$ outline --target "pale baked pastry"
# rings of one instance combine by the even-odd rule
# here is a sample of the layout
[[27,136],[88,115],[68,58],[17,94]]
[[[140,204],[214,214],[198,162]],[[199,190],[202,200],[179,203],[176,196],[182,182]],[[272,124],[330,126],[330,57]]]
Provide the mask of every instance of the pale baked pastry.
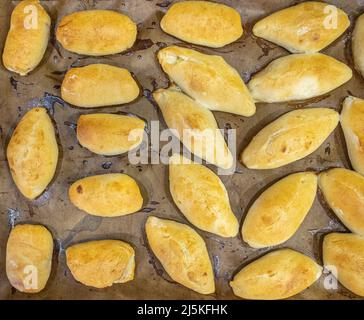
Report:
[[26,224],[15,226],[11,231],[8,239],[6,251],[6,273],[10,283],[13,287],[22,292],[31,293],[36,293],[42,291],[46,285],[51,271],[53,248],[53,239],[51,233],[43,225],[33,225]]
[[47,48],[50,34],[51,19],[45,10],[41,5],[38,0],[22,0],[15,8],[11,16],[10,27],[6,40],[2,58],[5,67],[10,71],[12,71],[21,75],[26,75],[37,67],[41,61]]
[[364,297],[364,237],[358,235],[346,233],[332,233],[325,236],[323,243],[323,259],[325,268],[332,272],[332,273],[344,287],[356,294]]
[[240,38],[243,33],[243,29],[241,19],[239,12],[232,8],[225,5],[206,1],[182,1],[172,5],[162,19],[160,24],[163,31],[171,35],[184,41],[199,45],[216,48],[224,46],[233,42]]
[[256,102],[265,102],[270,103],[309,99],[318,96],[325,94],[337,88],[348,81],[352,78],[352,70],[345,64],[329,56],[319,53],[312,54],[292,54],[276,59],[261,71],[254,75],[248,84],[249,89]]
[[225,142],[224,138],[219,130],[215,119],[211,111],[202,106],[186,95],[181,92],[176,88],[171,88],[167,89],[160,89],[154,92],[153,96],[162,111],[165,121],[170,129],[176,130],[180,139],[187,149],[199,157],[211,163],[224,169],[228,169],[232,167],[234,162],[232,155]]
[[175,281],[190,289],[202,294],[209,294],[214,293],[215,289],[214,276],[212,267],[208,252],[205,243],[203,239],[198,233],[188,226],[174,221],[161,219],[151,215],[147,220],[145,228],[149,245],[153,252],[161,263],[163,267],[170,277]]
[[355,66],[358,71],[364,76],[364,14],[362,14],[356,21],[352,36],[352,50]]
[[19,122],[13,133],[7,148],[7,159],[14,182],[22,194],[29,199],[34,199],[41,195],[53,178],[56,170],[58,159],[58,147],[54,128],[51,120],[47,113],[47,109],[40,107],[36,107],[27,112]]
[[75,279],[85,285],[97,288],[102,288],[109,287],[116,283],[125,283],[134,279],[135,261],[135,253],[133,248],[127,243],[117,240],[100,240],[76,244],[71,246],[66,249],[66,253],[67,265]]
[[271,186],[261,194],[250,208],[244,221],[242,228],[242,236],[244,241],[254,248],[261,248],[278,245],[286,241],[293,236],[300,226],[305,218],[311,207],[315,198],[317,189],[317,177],[315,173],[311,172],[302,172],[292,174],[280,180]]
[[96,216],[111,217],[121,216],[137,212],[142,208],[143,200],[139,187],[135,180],[126,174],[116,173],[111,173],[109,174],[97,175],[84,178],[77,181],[72,184],[69,189],[69,197],[71,202],[79,209]]
[[263,38],[279,45],[294,53],[312,53],[320,51],[329,45],[345,32],[350,25],[350,21],[346,13],[337,7],[321,2],[307,1],[285,9],[276,12],[261,20],[254,25],[253,32],[255,36]]
[[137,25],[128,17],[115,11],[107,10],[87,10],[73,13],[62,18],[56,30],[56,38],[66,50],[76,53],[85,55],[94,56],[110,55],[122,52],[132,47],[136,39],[137,33]]
[[363,148],[364,142],[364,100],[350,96],[344,100],[343,107],[340,118],[341,126],[343,130],[345,138],[347,148],[350,160],[353,167],[356,171],[363,175],[364,175],[364,152]]
[[319,186],[327,202],[336,215],[348,229],[355,233],[360,234],[364,236],[364,177],[353,171],[342,168],[335,168],[324,172],[319,175]]
[[295,110],[285,114],[274,121],[261,130],[251,141],[242,153],[240,159],[249,169],[271,169],[283,166],[303,158],[317,150],[328,137],[336,127],[339,121],[339,115],[335,110],[326,108],[309,108],[305,109]]
[[194,50],[175,46],[171,46],[158,51],[158,58],[163,69],[171,79],[175,83],[186,93],[206,108],[212,110],[228,112],[244,116],[252,116],[256,110],[254,102],[244,82],[237,71],[227,63],[222,57],[214,55],[206,55]]
[[78,107],[87,108],[91,108],[116,105],[128,103],[134,100],[138,97],[140,91],[138,85],[128,70],[110,65],[100,64],[92,64],[84,67],[70,69],[66,74],[61,87],[61,93],[62,99],[69,103]]
[[225,187],[217,175],[212,171],[201,164],[193,163],[188,159],[175,153],[170,159],[169,168],[169,186],[172,197],[176,205],[190,222],[197,227],[205,231],[211,232],[223,237],[233,237],[237,235],[239,227],[238,221],[230,207],[229,197]]
[[124,153],[137,147],[142,143],[145,125],[144,121],[136,117],[116,114],[107,114],[102,113],[98,114],[89,114],[80,116],[77,122],[77,139],[82,146],[97,154],[110,156]]
[[269,253],[247,265],[240,272],[236,274],[233,280],[230,284],[235,295],[245,299],[272,300],[284,299],[295,295],[301,292],[313,284],[321,275],[322,271],[322,267],[317,264],[313,259],[299,252],[289,249],[281,249]]

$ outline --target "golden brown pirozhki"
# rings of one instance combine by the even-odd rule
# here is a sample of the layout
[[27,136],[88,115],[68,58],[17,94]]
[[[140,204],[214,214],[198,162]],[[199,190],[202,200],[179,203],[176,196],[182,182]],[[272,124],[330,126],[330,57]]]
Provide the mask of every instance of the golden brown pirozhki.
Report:
[[216,48],[224,46],[235,41],[242,36],[243,32],[241,18],[239,12],[232,8],[222,4],[206,1],[181,1],[173,4],[161,20],[161,26],[162,30],[171,35],[184,41],[199,45]]
[[111,286],[116,283],[124,283],[133,280],[134,276],[135,262],[135,253],[133,248],[127,243],[117,240],[98,240],[72,245],[66,249],[66,253],[67,265],[75,279],[85,285],[98,288],[103,288]]
[[51,233],[43,225],[35,225],[26,224],[15,226],[11,231],[8,239],[6,251],[6,270],[7,276],[11,285],[21,292],[32,293],[37,293],[43,290],[47,283],[51,270],[53,250],[53,239]]
[[86,10],[73,13],[62,18],[56,30],[56,38],[66,50],[83,55],[96,56],[110,55],[122,52],[132,47],[136,39],[137,33],[137,25],[128,17],[115,11],[109,10]]
[[12,14],[10,24],[10,29],[8,33],[2,57],[4,65],[7,69],[21,75],[26,75],[37,67],[41,61],[47,48],[50,34],[51,20],[49,16],[38,0],[22,0],[15,8]]
[[214,276],[212,267],[208,252],[204,240],[192,228],[184,224],[178,223],[174,221],[161,219],[156,217],[150,216],[147,220],[145,228],[149,245],[156,256],[170,277],[175,281],[190,289],[202,294],[210,294],[215,291]]
[[34,199],[42,194],[53,178],[56,170],[58,159],[58,146],[52,121],[48,115],[46,109],[41,107],[36,107],[27,112],[19,122],[13,133],[7,148],[7,157],[10,169],[14,182],[22,194],[29,199]]

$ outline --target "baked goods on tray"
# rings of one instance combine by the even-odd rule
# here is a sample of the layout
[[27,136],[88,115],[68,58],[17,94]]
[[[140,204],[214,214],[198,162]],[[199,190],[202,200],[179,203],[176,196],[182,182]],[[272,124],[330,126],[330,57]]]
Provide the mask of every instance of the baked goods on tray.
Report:
[[66,74],[63,80],[61,88],[61,98],[73,106],[84,108],[90,108],[110,106],[123,104],[131,102],[137,98],[140,91],[138,85],[128,70],[110,65],[102,64],[93,64],[82,67],[76,68],[71,68]]
[[44,289],[46,285],[51,272],[53,253],[53,239],[51,234],[48,229],[41,225],[23,224],[18,224],[11,231],[7,242],[6,253],[6,273],[11,285],[21,292],[32,293],[38,293]]
[[245,266],[238,272],[230,283],[235,295],[247,299],[272,300],[282,299],[290,297],[304,290],[313,284],[321,275],[322,271],[322,267],[317,264],[313,259],[299,252],[289,249],[280,249],[269,253]]
[[163,31],[182,40],[199,45],[216,48],[224,46],[235,41],[242,36],[243,32],[242,24],[239,12],[228,6],[214,2],[204,1],[183,1],[172,4],[162,19],[160,25]]
[[170,220],[161,219],[151,215],[147,220],[145,227],[148,243],[153,252],[160,262],[170,277],[175,281],[201,294],[212,294],[215,290],[214,276],[211,261],[203,238],[193,229],[187,225]]
[[203,54],[195,50],[175,46],[171,46],[158,51],[158,59],[163,69],[173,82],[177,84],[183,91],[202,105],[211,110],[227,112],[244,116],[250,116],[254,115],[256,109],[253,99],[244,82],[237,71],[232,67],[220,56]]
[[267,188],[255,201],[250,208],[243,222],[242,231],[242,239],[252,247],[257,248],[263,248],[278,245],[283,243],[293,236],[300,226],[308,213],[316,196],[317,186],[317,177],[315,173],[311,172],[299,172],[287,176]]
[[232,237],[236,236],[238,232],[239,224],[230,206],[228,194],[225,187],[219,177],[211,170],[201,164],[194,163],[180,155],[176,154],[170,158],[169,169],[169,188],[174,202],[186,218],[196,227],[223,237]]
[[[59,244],[57,258],[61,263],[49,281],[50,289],[35,297],[50,297],[63,274],[68,282],[60,290],[77,289],[89,296],[129,298],[142,286],[143,296],[176,298],[169,287],[180,297],[230,298],[234,296],[249,299],[284,299],[299,294],[298,298],[327,295],[322,280],[308,293],[302,292],[319,278],[323,270],[311,257],[318,235],[329,230],[334,233],[326,236],[323,248],[325,265],[345,287],[359,296],[363,296],[362,239],[364,227],[362,220],[362,108],[358,74],[352,73],[348,51],[343,52],[344,34],[350,23],[347,14],[338,7],[321,2],[304,2],[285,9],[280,5],[232,2],[236,9],[216,2],[200,1],[175,1],[162,9],[168,2],[110,1],[92,2],[23,0],[3,22],[11,20],[3,56],[4,68],[0,69],[1,88],[10,88],[1,101],[4,112],[0,130],[14,182],[26,199],[19,198],[20,217],[16,217],[8,203],[13,203],[18,195],[7,197],[10,187],[2,193],[11,226],[6,263],[10,284],[21,292],[36,293],[45,288],[51,270],[53,246],[52,234],[41,224],[49,226]],[[359,16],[353,35],[352,48],[356,68],[361,71],[362,22]],[[324,199],[338,217],[315,216]],[[353,170],[332,167],[349,166],[338,126],[340,120]],[[27,286],[33,265],[41,275],[37,287]],[[34,7],[39,14],[39,28],[27,30],[25,22],[30,23]],[[168,153],[171,158],[165,162],[166,133],[177,148]],[[131,157],[145,151],[147,162],[135,163]],[[265,255],[248,264],[258,248],[263,248]],[[329,18],[332,12],[337,13],[336,29],[328,30],[332,22]],[[240,161],[246,166],[236,165],[236,154],[242,150]],[[157,277],[162,274],[159,262],[171,279]],[[352,4],[347,6],[350,18],[357,8]],[[315,201],[318,181],[320,188],[321,202]],[[345,225],[353,234],[338,234]],[[167,166],[154,166],[155,157]],[[240,261],[245,266],[233,276]],[[120,233],[130,244],[117,239]],[[181,223],[170,220],[174,216],[181,218]],[[151,292],[155,284],[163,289]],[[3,169],[2,181],[9,180]],[[156,119],[162,121],[154,132]],[[242,17],[246,25],[243,39]],[[264,248],[281,246],[269,252]],[[101,112],[92,108],[109,108]],[[339,117],[341,102],[346,97]],[[332,297],[341,297],[341,290]],[[42,66],[34,70],[43,58]]]
[[319,53],[312,54],[293,54],[284,56],[273,61],[261,71],[254,75],[247,85],[254,99],[258,102],[263,102],[272,103],[303,100],[323,95],[339,87],[351,79],[352,75],[352,70],[345,64],[329,56]]
[[62,18],[57,27],[56,32],[56,38],[66,50],[79,54],[93,56],[98,56],[109,55],[119,53],[131,48],[136,40],[137,32],[137,26],[129,17],[118,12],[110,10],[86,10],[73,13]]
[[312,1],[305,1],[305,2],[277,11],[257,22],[252,29],[255,36],[263,38],[279,45],[294,53],[312,53],[320,51],[332,43],[345,32],[350,25],[350,21],[348,15],[342,10],[328,3]]
[[13,132],[6,151],[8,163],[13,180],[21,193],[26,197],[33,200],[43,193],[52,180],[55,174],[57,166],[59,152],[54,127],[51,119],[48,114],[46,109],[42,107],[36,107],[27,112],[20,121]]
[[76,244],[71,246],[66,249],[66,257],[67,265],[75,279],[85,285],[97,288],[105,288],[117,283],[125,283],[134,279],[135,261],[135,253],[133,248],[127,243],[117,240],[97,240]]
[[181,92],[178,88],[173,87],[166,89],[160,89],[154,92],[153,96],[162,112],[165,121],[170,129],[175,130],[180,140],[190,152],[207,161],[215,165],[224,169],[228,169],[232,167],[234,161],[231,153],[225,142],[224,138],[219,130],[217,123],[212,112],[195,101],[188,96]]
[[364,40],[363,42],[364,36],[364,13],[357,18],[355,25],[352,36],[352,49],[353,57],[356,69],[360,72],[363,77],[364,75]]
[[50,36],[51,19],[46,11],[42,6],[38,0],[24,0],[19,3],[12,12],[9,31],[6,40],[2,58],[4,66],[10,71],[17,73],[23,76],[26,75],[37,67],[43,58],[47,48]]
[[364,279],[363,275],[364,265],[364,238],[360,235],[344,233],[331,233],[326,235],[323,242],[323,260],[325,268],[330,271],[338,279],[341,284],[352,292],[360,296],[364,297]]
[[351,164],[355,170],[361,174],[364,174],[364,151],[361,146],[364,144],[364,100],[355,97],[349,96],[344,100],[342,109],[340,117],[340,121],[341,125],[344,135],[347,149]]
[[142,142],[146,123],[142,120],[134,116],[118,114],[94,113],[96,114],[89,114],[81,115],[77,122],[77,139],[80,144],[92,152],[97,154],[111,156],[122,154],[138,147]]
[[241,154],[240,159],[244,165],[251,169],[269,169],[278,168],[303,158],[315,151],[327,138],[331,134],[338,124],[339,120],[339,115],[335,110],[327,108],[307,108],[305,109],[300,109],[289,112],[283,115],[269,124],[256,134]]
[[116,217],[137,212],[142,208],[143,200],[140,189],[136,181],[131,177],[125,174],[117,173],[109,173],[100,175],[90,176],[76,181],[69,187],[69,199],[76,207],[92,215],[106,217]]
[[356,172],[342,168],[333,168],[319,174],[319,187],[325,199],[330,207],[345,226],[354,233],[364,236],[364,209],[363,205],[364,199],[364,177]]

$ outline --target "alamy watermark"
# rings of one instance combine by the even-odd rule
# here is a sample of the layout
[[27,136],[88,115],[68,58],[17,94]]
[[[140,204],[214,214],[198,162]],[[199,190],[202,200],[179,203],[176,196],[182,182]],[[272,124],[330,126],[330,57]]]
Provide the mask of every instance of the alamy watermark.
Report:
[[328,30],[334,30],[338,28],[338,8],[332,5],[326,5],[324,9],[324,13],[326,16],[323,22],[324,28]]
[[[328,265],[323,269],[322,276],[324,277],[323,282],[323,287],[328,291],[334,291],[338,290],[338,273],[337,268],[333,265]],[[38,270],[36,266],[32,265],[28,265],[24,267],[23,272],[24,276],[23,281],[23,285],[24,289],[31,291],[32,290],[39,290],[38,281]]]
[[37,290],[39,289],[38,280],[38,270],[36,266],[32,265],[28,265],[24,267],[23,272],[25,276],[24,275],[23,282],[23,287],[27,290]]
[[202,164],[204,159],[207,163],[216,165],[218,169],[218,174],[223,175],[234,174],[236,165],[235,161],[236,155],[236,129],[206,129],[202,130],[194,129],[185,129],[181,130],[171,129],[160,130],[160,121],[150,121],[149,133],[143,130],[137,129],[133,130],[129,133],[128,140],[132,142],[136,141],[137,137],[143,136],[143,141],[139,148],[132,150],[128,152],[128,159],[130,163],[134,165],[143,164],[163,164],[168,165],[170,157],[174,154],[181,154],[183,150],[181,142],[189,152],[183,152],[184,158],[191,162]]
[[24,19],[24,28],[27,30],[37,30],[38,28],[38,22],[39,18],[38,9],[35,5],[28,5],[24,7],[24,14],[26,14],[25,18]]
[[327,291],[338,290],[338,271],[335,265],[328,265],[324,267],[323,272],[324,278],[323,285],[324,287]]

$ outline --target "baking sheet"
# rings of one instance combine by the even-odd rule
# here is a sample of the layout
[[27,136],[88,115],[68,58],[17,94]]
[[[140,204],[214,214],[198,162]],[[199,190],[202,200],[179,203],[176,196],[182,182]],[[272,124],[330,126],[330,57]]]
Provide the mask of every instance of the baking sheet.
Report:
[[[27,77],[21,77],[9,72],[0,65],[0,118],[1,132],[0,177],[0,299],[236,299],[227,283],[241,267],[271,249],[257,250],[250,248],[242,242],[241,236],[227,240],[202,231],[198,231],[206,241],[216,275],[216,294],[205,296],[198,294],[173,282],[164,271],[148,249],[143,231],[146,218],[151,214],[189,224],[173,203],[168,190],[167,166],[161,165],[130,165],[126,156],[104,157],[93,154],[77,143],[74,126],[80,114],[99,112],[130,112],[149,120],[162,120],[159,113],[147,99],[153,89],[167,86],[169,82],[156,61],[156,52],[163,46],[182,42],[160,31],[159,22],[171,1],[159,0],[82,0],[51,0],[42,2],[52,18],[52,38],[41,65]],[[60,146],[60,158],[56,177],[43,196],[35,201],[28,201],[20,195],[13,183],[7,165],[4,151],[12,131],[22,115],[33,106],[40,103],[49,107],[57,128]],[[68,52],[58,46],[54,39],[54,28],[63,16],[75,11],[94,8],[111,9],[124,13],[137,22],[139,31],[137,44],[127,53],[101,58],[83,57]],[[94,110],[83,110],[71,107],[59,100],[61,79],[68,68],[98,62],[106,63],[127,68],[132,71],[143,89],[144,95],[131,104]],[[5,276],[5,251],[7,238],[12,224],[25,222],[39,223],[48,227],[52,232],[56,245],[51,276],[45,289],[39,294],[24,294],[12,289]],[[64,250],[68,245],[87,240],[108,238],[121,239],[132,244],[136,251],[136,272],[134,280],[125,284],[118,284],[106,289],[89,288],[75,281],[66,266]],[[68,200],[67,189],[72,182],[85,176],[110,172],[124,172],[137,179],[142,188],[146,199],[143,212],[117,218],[102,218],[90,216],[75,208]],[[237,173],[231,176],[220,176],[229,192],[232,209],[241,221],[250,205],[266,187],[289,173],[310,169],[318,171],[337,166],[350,167],[342,133],[339,126],[326,142],[315,152],[306,158],[279,169],[262,171],[249,170],[238,164]],[[199,48],[202,52],[221,55],[238,70],[245,80],[275,58],[286,55],[288,51],[265,41],[253,38],[251,28],[255,21],[279,9],[301,2],[288,0],[220,1],[237,9],[241,14],[245,29],[243,37],[236,42],[221,49]],[[352,80],[328,95],[302,103],[258,104],[256,116],[248,118],[218,112],[214,112],[220,127],[237,129],[238,154],[246,146],[254,134],[267,124],[282,114],[300,107],[319,106],[334,108],[340,112],[342,101],[349,93],[364,99],[364,80],[355,72]],[[326,232],[346,230],[333,215],[318,195],[312,209],[296,234],[288,241],[279,247],[289,247],[305,253],[322,263],[321,250],[321,238]],[[358,299],[341,285],[337,290],[324,290],[325,274],[312,286],[292,299]],[[350,31],[323,51],[352,66],[349,47]],[[11,13],[18,1],[0,0],[0,48],[2,52]],[[346,10],[352,22],[364,9],[364,0],[333,0],[329,2]],[[161,121],[161,130],[166,125]]]

